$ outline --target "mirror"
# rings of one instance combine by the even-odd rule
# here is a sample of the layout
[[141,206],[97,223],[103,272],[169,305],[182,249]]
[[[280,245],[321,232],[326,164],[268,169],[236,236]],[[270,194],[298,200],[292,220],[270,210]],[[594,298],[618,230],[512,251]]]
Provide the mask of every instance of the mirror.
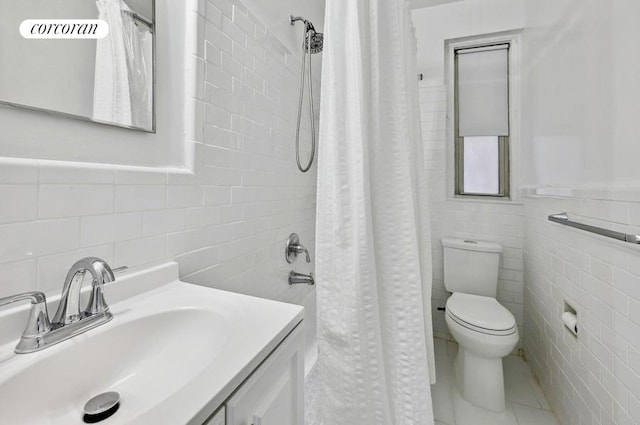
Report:
[[[154,93],[155,69],[154,0],[0,0],[0,104],[46,111],[74,118],[150,132],[155,132]],[[28,19],[57,19],[101,19],[109,25],[109,33],[103,39],[57,39],[23,38],[19,30],[22,22]]]

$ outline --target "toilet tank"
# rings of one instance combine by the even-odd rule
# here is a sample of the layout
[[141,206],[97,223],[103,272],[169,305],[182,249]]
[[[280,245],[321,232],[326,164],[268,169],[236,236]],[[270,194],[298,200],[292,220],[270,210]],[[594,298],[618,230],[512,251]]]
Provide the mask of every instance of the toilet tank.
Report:
[[495,298],[497,293],[499,262],[502,245],[492,242],[447,238],[443,238],[442,242],[444,253],[444,286],[450,292],[454,292],[485,296]]

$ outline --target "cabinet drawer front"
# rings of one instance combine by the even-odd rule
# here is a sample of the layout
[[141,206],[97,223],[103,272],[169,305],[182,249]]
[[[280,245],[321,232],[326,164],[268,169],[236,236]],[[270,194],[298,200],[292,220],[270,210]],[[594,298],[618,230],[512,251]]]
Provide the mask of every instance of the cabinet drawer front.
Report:
[[304,339],[301,323],[289,335],[280,346],[275,349],[262,365],[258,367],[248,379],[226,403],[227,415],[227,425],[303,425],[304,419],[304,398],[303,394],[304,374]]

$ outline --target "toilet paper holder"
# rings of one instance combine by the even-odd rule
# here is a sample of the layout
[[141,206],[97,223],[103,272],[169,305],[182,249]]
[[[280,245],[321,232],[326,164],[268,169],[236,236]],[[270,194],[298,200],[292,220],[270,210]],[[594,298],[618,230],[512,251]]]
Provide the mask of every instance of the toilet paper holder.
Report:
[[564,300],[564,310],[561,317],[564,326],[574,337],[578,337],[578,315],[576,309]]

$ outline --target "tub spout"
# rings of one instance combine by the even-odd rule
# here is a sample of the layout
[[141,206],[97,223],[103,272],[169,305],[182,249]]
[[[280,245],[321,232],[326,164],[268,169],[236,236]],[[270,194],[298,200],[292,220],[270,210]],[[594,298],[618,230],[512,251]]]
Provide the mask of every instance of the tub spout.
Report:
[[289,285],[300,284],[315,285],[315,282],[314,277],[312,273],[308,275],[291,271],[289,275]]

